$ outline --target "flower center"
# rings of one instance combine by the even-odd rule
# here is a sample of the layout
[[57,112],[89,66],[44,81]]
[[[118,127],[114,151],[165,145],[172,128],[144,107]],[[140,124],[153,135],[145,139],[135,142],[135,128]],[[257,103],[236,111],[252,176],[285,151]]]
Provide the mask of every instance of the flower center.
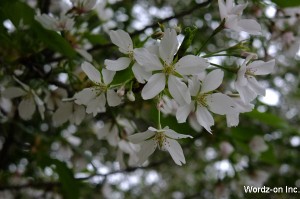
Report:
[[159,149],[161,150],[163,147],[164,142],[166,141],[166,137],[164,133],[163,132],[159,132],[160,131],[156,132],[156,133],[153,139],[155,140],[158,145]]
[[129,51],[128,56],[132,62],[133,61],[136,59],[134,59],[134,55],[133,51]]
[[246,69],[245,76],[255,76],[255,74],[253,74],[257,71],[253,69],[248,69],[250,68]]
[[98,95],[102,93],[107,91],[108,87],[106,84],[102,83],[97,83],[96,87],[95,85],[94,87]]
[[196,100],[197,104],[203,106],[203,107],[207,107],[208,106],[207,103],[207,98],[206,100],[207,94],[199,94],[196,98]]
[[168,65],[165,63],[164,62],[164,67],[163,72],[167,75],[171,75],[175,73],[175,67],[172,65]]

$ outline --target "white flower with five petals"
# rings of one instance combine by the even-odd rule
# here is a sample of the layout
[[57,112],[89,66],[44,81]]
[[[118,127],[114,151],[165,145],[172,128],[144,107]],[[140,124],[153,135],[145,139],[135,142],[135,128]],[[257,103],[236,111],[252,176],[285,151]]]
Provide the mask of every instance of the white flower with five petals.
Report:
[[225,19],[225,27],[234,30],[238,32],[242,31],[255,35],[260,35],[261,33],[261,27],[255,20],[251,19],[241,19],[240,15],[242,15],[244,9],[246,8],[247,4],[238,5],[234,6],[233,0],[226,0],[226,4],[223,0],[218,0],[219,9],[222,20]]
[[144,48],[135,50],[134,53],[135,58],[139,64],[143,66],[146,71],[157,71],[150,78],[147,83],[144,87],[142,91],[142,95],[143,99],[152,99],[165,89],[166,83],[172,97],[180,104],[191,103],[191,97],[188,89],[186,85],[179,76],[188,75],[194,75],[198,74],[202,72],[207,68],[209,64],[205,59],[192,55],[188,55],[183,57],[177,61],[173,60],[174,56],[178,49],[178,43],[176,31],[173,29],[166,29],[164,36],[161,41],[159,47],[158,51],[158,55],[154,54],[150,52]]
[[182,106],[177,109],[176,117],[179,123],[185,122],[187,118],[191,111],[195,111],[196,117],[200,125],[204,127],[207,131],[211,133],[211,126],[214,125],[214,120],[210,112],[210,111],[216,114],[223,115],[234,113],[234,108],[235,104],[234,103],[229,96],[218,92],[214,93],[212,92],[216,89],[221,85],[224,76],[224,72],[219,69],[217,69],[210,72],[204,79],[201,84],[197,77],[193,77],[191,81],[189,82],[189,86],[190,92],[193,97],[193,103],[187,104]]
[[112,60],[106,59],[104,64],[108,70],[115,71],[120,71],[125,69],[129,67],[131,63],[133,63],[132,70],[134,75],[138,82],[143,83],[147,80],[148,80],[151,75],[151,73],[145,71],[139,64],[139,63],[135,62],[134,55],[133,42],[128,33],[122,30],[111,30],[109,35],[111,39],[112,43],[119,47],[119,51],[124,54],[128,56],[126,57],[122,57],[116,60]]
[[176,140],[178,139],[187,138],[192,138],[192,136],[177,133],[167,127],[160,129],[159,130],[149,126],[148,130],[142,133],[137,133],[130,136],[128,138],[129,141],[135,144],[141,144],[141,148],[137,155],[139,159],[138,164],[140,164],[144,163],[151,154],[155,151],[157,147],[161,150],[168,151],[176,164],[181,166],[181,165],[186,163],[182,148]]
[[18,106],[18,112],[20,117],[24,120],[30,120],[32,117],[37,107],[42,119],[44,119],[44,115],[45,109],[44,103],[37,95],[33,89],[32,89],[27,85],[22,82],[16,78],[14,78],[16,82],[17,82],[21,85],[22,89],[18,87],[10,87],[5,90],[4,91],[2,95],[2,96],[6,98],[11,99],[19,97],[22,97],[22,99]]
[[106,99],[107,97],[107,102],[109,106],[116,106],[121,103],[121,99],[118,95],[114,90],[109,88],[109,84],[112,82],[115,72],[104,69],[102,69],[102,76],[97,69],[88,62],[84,62],[81,67],[91,81],[93,81],[95,85],[89,88],[86,88],[79,92],[74,95],[75,103],[86,106],[86,111],[89,115],[89,113],[93,113],[94,117],[98,113],[106,111]]
[[75,23],[74,19],[70,18],[68,15],[62,14],[61,14],[59,18],[53,17],[46,14],[41,14],[43,15],[38,15],[34,17],[36,21],[38,21],[44,28],[55,31],[63,31],[67,30],[68,31],[72,30],[73,27]]
[[74,7],[79,14],[87,12],[93,9],[97,3],[97,0],[71,0],[72,3]]
[[253,61],[252,63],[248,64],[249,61],[252,57],[252,55],[249,55],[244,62],[238,71],[237,77],[237,81],[235,83],[235,87],[236,89],[239,93],[241,98],[245,104],[248,104],[259,95],[265,95],[265,89],[255,78],[256,75],[266,75],[272,73],[274,69],[275,64],[275,60],[274,59],[267,62],[261,61]]

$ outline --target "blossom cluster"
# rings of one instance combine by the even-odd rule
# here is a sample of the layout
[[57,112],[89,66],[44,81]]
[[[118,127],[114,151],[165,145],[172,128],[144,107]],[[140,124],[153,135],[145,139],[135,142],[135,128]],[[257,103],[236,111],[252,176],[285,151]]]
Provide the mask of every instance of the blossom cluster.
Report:
[[[22,97],[18,109],[20,117],[25,120],[31,119],[37,106],[43,120],[46,106],[58,107],[53,113],[53,123],[56,127],[68,121],[79,125],[88,113],[95,117],[101,113],[105,113],[111,107],[118,107],[130,101],[134,101],[139,94],[144,101],[153,99],[156,103],[159,115],[158,122],[158,128],[150,127],[144,132],[138,132],[136,125],[128,119],[117,116],[115,123],[105,123],[101,131],[97,132],[97,137],[108,141],[110,145],[118,147],[118,161],[124,166],[123,153],[129,154],[129,165],[143,164],[157,148],[168,151],[176,164],[181,165],[186,163],[183,151],[177,140],[184,138],[193,138],[188,134],[179,134],[167,126],[162,128],[160,122],[160,113],[175,115],[179,124],[190,120],[191,126],[198,130],[203,127],[208,133],[213,133],[212,127],[215,123],[214,114],[226,117],[228,127],[237,126],[239,122],[239,114],[251,111],[254,106],[252,102],[259,95],[265,95],[265,88],[256,80],[256,76],[269,74],[274,70],[275,60],[266,61],[257,60],[256,54],[250,53],[239,67],[234,70],[236,77],[234,84],[235,90],[218,89],[224,85],[224,67],[212,64],[203,56],[188,54],[180,57],[178,53],[180,43],[175,28],[166,28],[161,32],[162,38],[147,43],[142,47],[136,47],[129,34],[122,29],[108,31],[112,42],[124,56],[114,60],[110,59],[104,60],[104,64],[100,67],[93,61],[93,57],[80,45],[76,42],[72,43],[74,49],[87,60],[81,64],[81,68],[91,82],[88,86],[77,92],[69,99],[66,93],[53,96],[48,95],[44,101],[39,98],[37,92],[19,80],[15,78],[20,87],[8,87],[3,93],[3,97],[10,99]],[[63,13],[57,18],[44,14],[35,17],[45,28],[55,31],[62,35],[67,35],[76,39],[72,32],[75,24],[74,15],[88,12],[96,6],[97,1],[72,0],[73,6],[70,12]],[[244,31],[254,35],[262,34],[260,26],[254,19],[241,19],[241,15],[247,4],[235,6],[232,0],[219,0],[219,8],[224,27],[236,31]],[[121,83],[115,84],[114,80],[117,74],[124,70],[130,70],[132,77]],[[133,91],[132,84],[138,82],[142,87],[141,91]],[[120,128],[124,128],[125,135],[121,136]]]

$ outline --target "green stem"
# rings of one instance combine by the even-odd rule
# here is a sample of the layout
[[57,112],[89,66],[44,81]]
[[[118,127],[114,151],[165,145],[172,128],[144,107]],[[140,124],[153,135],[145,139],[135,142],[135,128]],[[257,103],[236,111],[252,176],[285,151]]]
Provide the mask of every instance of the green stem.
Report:
[[161,127],[161,112],[159,107],[158,109],[158,128],[160,131]]
[[196,55],[199,56],[202,50],[213,37],[218,33],[223,30],[225,26],[224,27],[225,23],[225,18],[220,24],[213,32],[210,37],[206,40],[197,52]]
[[237,73],[238,69],[228,68],[217,64],[211,63],[209,64],[212,65],[222,69],[228,71],[228,72]]

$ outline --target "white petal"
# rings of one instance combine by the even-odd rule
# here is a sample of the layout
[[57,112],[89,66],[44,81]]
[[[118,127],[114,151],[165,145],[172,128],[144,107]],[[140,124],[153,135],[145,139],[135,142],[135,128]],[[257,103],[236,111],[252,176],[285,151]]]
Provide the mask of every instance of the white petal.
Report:
[[38,108],[39,113],[40,113],[42,120],[44,120],[44,115],[45,109],[44,102],[33,92],[34,99],[36,104]]
[[87,106],[86,109],[86,113],[91,114],[89,113],[93,113],[93,116],[96,116],[98,112],[99,113],[107,111],[106,110],[106,106],[105,108],[106,101],[105,96],[102,92],[102,94],[94,98],[90,101],[89,102],[86,106]]
[[21,85],[24,89],[24,90],[29,92],[30,91],[31,91],[30,87],[22,82],[14,76],[13,75],[14,80]]
[[95,133],[97,137],[99,140],[103,139],[108,135],[110,131],[113,127],[113,125],[109,122],[107,123],[105,123],[104,126],[97,131],[95,131]]
[[126,57],[122,57],[116,60],[110,60],[106,59],[104,63],[107,69],[113,71],[120,71],[125,69],[130,65],[131,59]]
[[265,93],[265,89],[255,78],[251,76],[252,77],[247,78],[248,80],[248,84],[249,88],[255,92],[256,93],[260,95],[263,95],[264,97]]
[[166,81],[165,79],[165,75],[162,73],[158,73],[151,76],[148,82],[144,87],[142,91],[142,98],[145,99],[145,100],[154,98],[157,95],[163,90],[164,90]]
[[258,22],[252,19],[243,19],[238,22],[238,26],[241,27],[241,30],[253,35],[259,35],[263,34],[261,32],[261,26],[257,23]]
[[155,132],[157,132],[159,130],[155,128],[150,126],[149,128],[148,126],[148,130]]
[[167,129],[164,133],[167,137],[174,139],[190,138],[194,138],[192,136],[184,134],[180,134],[171,129]]
[[107,140],[111,146],[117,146],[120,138],[119,139],[118,128],[115,124],[110,130],[106,136]]
[[165,145],[164,145],[166,149],[167,149],[175,163],[180,166],[186,163],[182,148],[181,147],[177,141],[172,139],[166,138]]
[[187,87],[185,83],[184,83],[178,78],[172,75],[170,75],[168,81],[168,88],[170,93],[177,103],[178,102],[180,105],[189,104],[191,103],[191,96]]
[[266,75],[272,73],[274,69],[275,64],[275,60],[274,59],[267,62],[259,61],[255,61],[249,64],[247,67],[249,69],[256,75]]
[[127,54],[131,51],[133,51],[133,45],[132,40],[130,36],[127,32],[124,31],[119,29],[120,30],[113,31],[115,30],[112,30],[109,32],[110,38],[112,42],[113,43],[119,47],[119,51],[125,54]]
[[38,21],[45,29],[54,30],[56,31],[55,25],[56,21],[56,19],[45,14],[41,14],[43,15],[36,16],[34,17],[36,21]]
[[152,139],[146,141],[141,143],[141,149],[138,153],[138,160],[139,158],[138,164],[141,164],[145,162],[148,158],[155,150],[157,147],[157,146],[156,142]]
[[96,91],[92,88],[87,88],[83,89],[83,90],[79,92],[74,95],[75,101],[76,104],[81,105],[83,104],[86,105],[93,99],[95,98],[97,94],[96,95]]
[[108,85],[109,84],[111,83],[116,73],[115,71],[105,70],[107,69],[102,69],[103,80],[104,84]]
[[156,134],[154,133],[156,132],[152,131],[147,130],[147,131],[140,133],[138,133],[128,136],[128,140],[133,143],[136,144],[140,143],[150,138],[151,137],[152,137]]
[[146,83],[144,82],[148,81],[152,74],[150,73],[152,72],[147,72],[143,67],[136,62],[133,66],[132,69],[133,73],[135,77],[139,83]]
[[234,110],[235,104],[232,99],[228,96],[224,94],[220,93],[213,93],[215,94],[208,95],[206,98],[207,101],[205,102],[208,104],[209,110],[213,112],[214,113],[222,115],[227,114],[231,114],[235,112],[235,108]]
[[243,11],[247,6],[247,3],[243,4],[241,4],[234,6],[231,10],[230,14],[241,15],[242,15]]
[[226,7],[227,11],[233,10],[232,9],[234,6],[233,0],[226,0]]
[[155,54],[151,53],[145,48],[137,48],[139,49],[134,49],[134,57],[137,62],[144,67],[145,70],[147,71],[162,70],[163,68],[163,66],[159,59],[159,57]]
[[72,113],[72,106],[73,108],[72,102],[63,102],[65,103],[61,103],[61,104],[57,110],[54,113],[52,117],[52,120],[55,127],[59,126],[68,121],[69,117]]
[[200,80],[196,77],[198,76],[193,76],[192,78],[188,80],[188,86],[190,93],[192,96],[196,96],[200,89]]
[[166,29],[163,37],[161,40],[159,47],[159,54],[160,56],[163,60],[165,62],[169,65],[170,65],[176,52],[177,52],[178,44],[177,35],[175,30],[173,29]]
[[242,29],[239,25],[238,27],[238,23],[239,17],[236,15],[228,15],[226,18],[225,23],[225,27],[236,31],[238,32],[243,30]]
[[245,76],[246,70],[247,69],[246,66],[246,60],[245,60],[241,67],[240,67],[238,71],[237,76],[236,84],[240,85],[241,86],[246,86],[247,84],[247,80]]
[[85,50],[80,48],[75,48],[76,52],[77,52],[84,58],[88,61],[91,62],[93,61],[93,59],[92,55]]
[[224,0],[218,0],[219,11],[220,13],[221,19],[223,19],[227,17],[227,10]]
[[30,120],[32,117],[36,109],[36,106],[34,101],[33,96],[28,96],[27,98],[27,96],[23,98],[18,107],[19,114],[22,119],[26,120]]
[[186,104],[182,106],[179,107],[176,112],[176,118],[178,122],[178,123],[182,123],[186,122],[186,120],[192,110],[193,105],[192,103],[190,104]]
[[2,94],[3,97],[10,99],[15,98],[26,95],[27,92],[26,92],[22,89],[18,87],[10,87],[6,89],[5,89]]
[[177,72],[178,72],[182,75],[194,75],[198,74],[202,72],[209,66],[208,62],[204,59],[200,57],[192,55],[188,55],[183,57],[176,63],[175,67]]
[[83,62],[85,63],[82,63],[81,67],[83,71],[84,71],[91,81],[98,83],[101,82],[101,78],[100,73],[94,66],[87,62]]
[[257,94],[253,91],[247,86],[240,86],[240,85],[235,83],[235,87],[237,91],[238,91],[241,98],[243,102],[247,104],[251,102],[252,100],[256,98]]
[[82,122],[85,117],[86,114],[84,106],[76,105],[78,104],[73,104],[73,107],[74,111],[72,115],[71,115],[69,120],[70,120],[71,123],[76,123],[74,124],[78,125]]
[[122,101],[120,97],[114,90],[111,89],[107,91],[107,101],[108,105],[112,107],[117,106],[120,104],[121,104]]
[[212,116],[209,111],[205,107],[197,106],[196,115],[197,120],[201,126],[203,126],[210,134],[211,132],[210,126],[214,125],[214,120]]
[[223,80],[224,72],[222,70],[218,69],[216,69],[207,74],[207,75],[203,82],[201,89],[201,93],[206,93],[214,90],[218,88],[221,84]]
[[239,114],[237,113],[233,113],[235,114],[228,114],[226,115],[227,127],[234,127],[238,125],[239,123]]

